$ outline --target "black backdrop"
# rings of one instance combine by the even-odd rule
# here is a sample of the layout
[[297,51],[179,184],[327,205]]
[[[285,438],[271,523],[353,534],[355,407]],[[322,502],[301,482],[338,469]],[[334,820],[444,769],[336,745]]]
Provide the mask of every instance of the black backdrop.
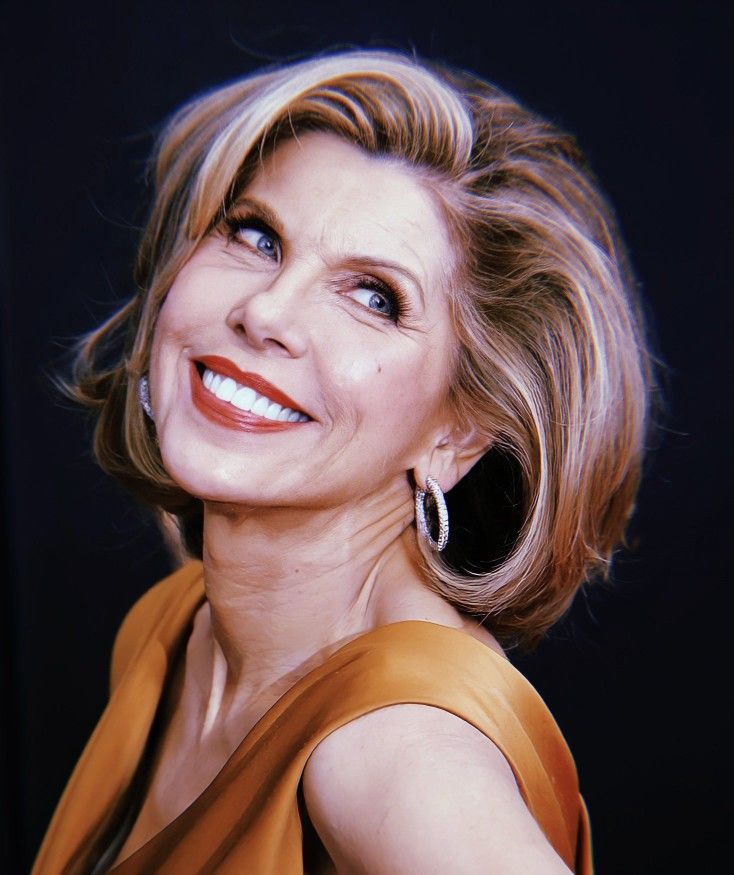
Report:
[[731,105],[724,59],[732,34],[726,3],[484,2],[478,9],[460,2],[279,3],[30,3],[3,7],[3,120],[0,246],[2,288],[2,429],[7,545],[2,593],[4,872],[26,871],[62,787],[104,704],[110,644],[129,603],[168,569],[167,558],[145,513],[94,469],[85,420],[56,395],[49,381],[74,336],[98,322],[131,289],[130,266],[144,202],[143,164],[157,123],[188,96],[275,59],[346,43],[406,48],[476,70],[577,134],[615,205],[650,309],[659,352],[664,360],[668,414],[658,436],[631,534],[632,548],[618,561],[614,588],[593,588],[578,598],[570,617],[522,667],[547,700],[572,746],[593,820],[599,873],[711,872],[723,844],[727,730],[720,707],[729,685],[723,666],[729,643],[728,583],[731,420],[727,371],[731,244],[727,179]]

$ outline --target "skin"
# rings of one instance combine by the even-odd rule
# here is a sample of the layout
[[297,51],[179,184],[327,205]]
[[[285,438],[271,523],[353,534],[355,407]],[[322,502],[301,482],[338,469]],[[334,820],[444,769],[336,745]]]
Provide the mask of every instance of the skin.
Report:
[[[458,429],[447,401],[452,334],[445,288],[456,254],[429,188],[410,167],[370,155],[332,134],[314,132],[279,145],[241,195],[276,215],[279,234],[243,222],[245,206],[235,205],[236,229],[219,229],[205,239],[175,280],[161,311],[152,347],[150,385],[158,439],[166,469],[183,488],[204,500],[204,566],[207,600],[196,616],[183,667],[171,690],[166,727],[141,813],[117,859],[124,859],[168,824],[205,789],[252,726],[290,686],[348,640],[387,623],[419,618],[461,629],[501,652],[491,635],[424,586],[417,571],[411,474],[420,485],[430,473],[448,491],[484,452],[484,442]],[[503,810],[496,822],[528,850],[522,871],[565,871],[526,810],[505,760],[490,741],[454,716],[430,707],[399,705],[365,716],[332,734],[312,755],[303,778],[308,811],[327,851],[313,871],[387,873],[402,854],[402,872],[429,872],[424,858],[407,859],[405,847],[426,848],[421,836],[429,829],[449,847],[463,846],[467,871],[513,871],[514,843],[478,840],[476,831],[461,826],[467,787]],[[278,433],[229,429],[209,420],[191,402],[190,361],[205,355],[225,356],[243,371],[256,372],[293,398],[310,420]],[[447,801],[446,786],[452,788],[455,815],[446,829],[436,811],[406,804],[414,792],[431,796],[430,759],[438,782],[432,796]],[[388,300],[363,287],[364,276],[401,287],[406,311],[396,320],[389,316]],[[346,762],[365,792],[345,799],[329,776]],[[388,793],[398,831],[363,832]],[[408,760],[400,746],[406,738],[427,756],[395,775],[395,762]],[[437,736],[455,752],[437,772],[433,745]]]

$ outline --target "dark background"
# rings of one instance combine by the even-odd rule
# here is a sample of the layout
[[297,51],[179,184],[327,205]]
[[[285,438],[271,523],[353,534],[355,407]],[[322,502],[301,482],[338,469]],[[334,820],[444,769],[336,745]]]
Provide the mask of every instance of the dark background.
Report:
[[145,513],[94,468],[85,419],[60,398],[50,383],[74,337],[98,323],[131,290],[130,269],[139,225],[145,212],[144,163],[158,122],[190,95],[274,60],[348,43],[403,48],[475,70],[577,134],[616,208],[651,314],[655,345],[663,361],[667,414],[656,434],[628,551],[619,558],[614,587],[584,590],[567,621],[521,667],[541,690],[570,742],[593,819],[598,873],[708,872],[718,867],[723,838],[730,730],[721,711],[732,689],[726,664],[731,636],[729,611],[731,395],[729,362],[731,267],[731,85],[724,47],[731,46],[731,19],[724,3],[484,2],[477,8],[451,0],[415,5],[371,0],[367,3],[32,3],[2,6],[2,125],[0,209],[0,277],[2,281],[2,455],[5,481],[4,530],[8,536],[2,592],[2,725],[3,873],[27,872],[52,809],[105,701],[109,653],[115,630],[130,603],[169,568],[166,555]]

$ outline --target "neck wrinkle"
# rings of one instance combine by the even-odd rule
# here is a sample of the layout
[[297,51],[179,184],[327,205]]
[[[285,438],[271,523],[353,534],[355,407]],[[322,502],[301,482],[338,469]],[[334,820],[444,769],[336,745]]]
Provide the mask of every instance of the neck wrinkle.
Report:
[[289,509],[239,509],[205,506],[204,577],[208,603],[197,619],[187,655],[201,699],[199,711],[205,731],[260,696],[267,698],[281,687],[280,693],[352,638],[371,630],[379,623],[381,598],[390,586],[391,568],[402,577],[414,564],[408,544],[413,517],[412,496],[406,482],[404,489],[394,489],[343,509],[308,512]]

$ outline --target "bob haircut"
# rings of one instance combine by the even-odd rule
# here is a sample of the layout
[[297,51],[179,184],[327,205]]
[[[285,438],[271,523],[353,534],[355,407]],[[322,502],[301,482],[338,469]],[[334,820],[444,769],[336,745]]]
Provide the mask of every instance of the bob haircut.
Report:
[[164,129],[153,160],[154,199],[135,267],[136,295],[80,344],[71,389],[75,398],[96,412],[95,449],[100,465],[144,501],[175,517],[187,553],[202,556],[202,503],[176,486],[163,467],[153,429],[138,404],[137,385],[147,368],[157,315],[173,280],[202,239],[215,228],[269,151],[281,140],[309,130],[329,131],[371,153],[397,160],[417,172],[441,208],[459,258],[447,289],[455,338],[449,393],[459,420],[486,438],[488,451],[448,496],[453,532],[446,552],[436,555],[418,539],[426,583],[462,611],[480,616],[503,642],[533,644],[567,609],[579,585],[594,575],[607,576],[614,548],[621,542],[638,488],[651,385],[651,366],[633,283],[611,213],[573,140],[493,86],[472,75],[391,51],[351,50],[268,68],[199,97],[176,112]]

